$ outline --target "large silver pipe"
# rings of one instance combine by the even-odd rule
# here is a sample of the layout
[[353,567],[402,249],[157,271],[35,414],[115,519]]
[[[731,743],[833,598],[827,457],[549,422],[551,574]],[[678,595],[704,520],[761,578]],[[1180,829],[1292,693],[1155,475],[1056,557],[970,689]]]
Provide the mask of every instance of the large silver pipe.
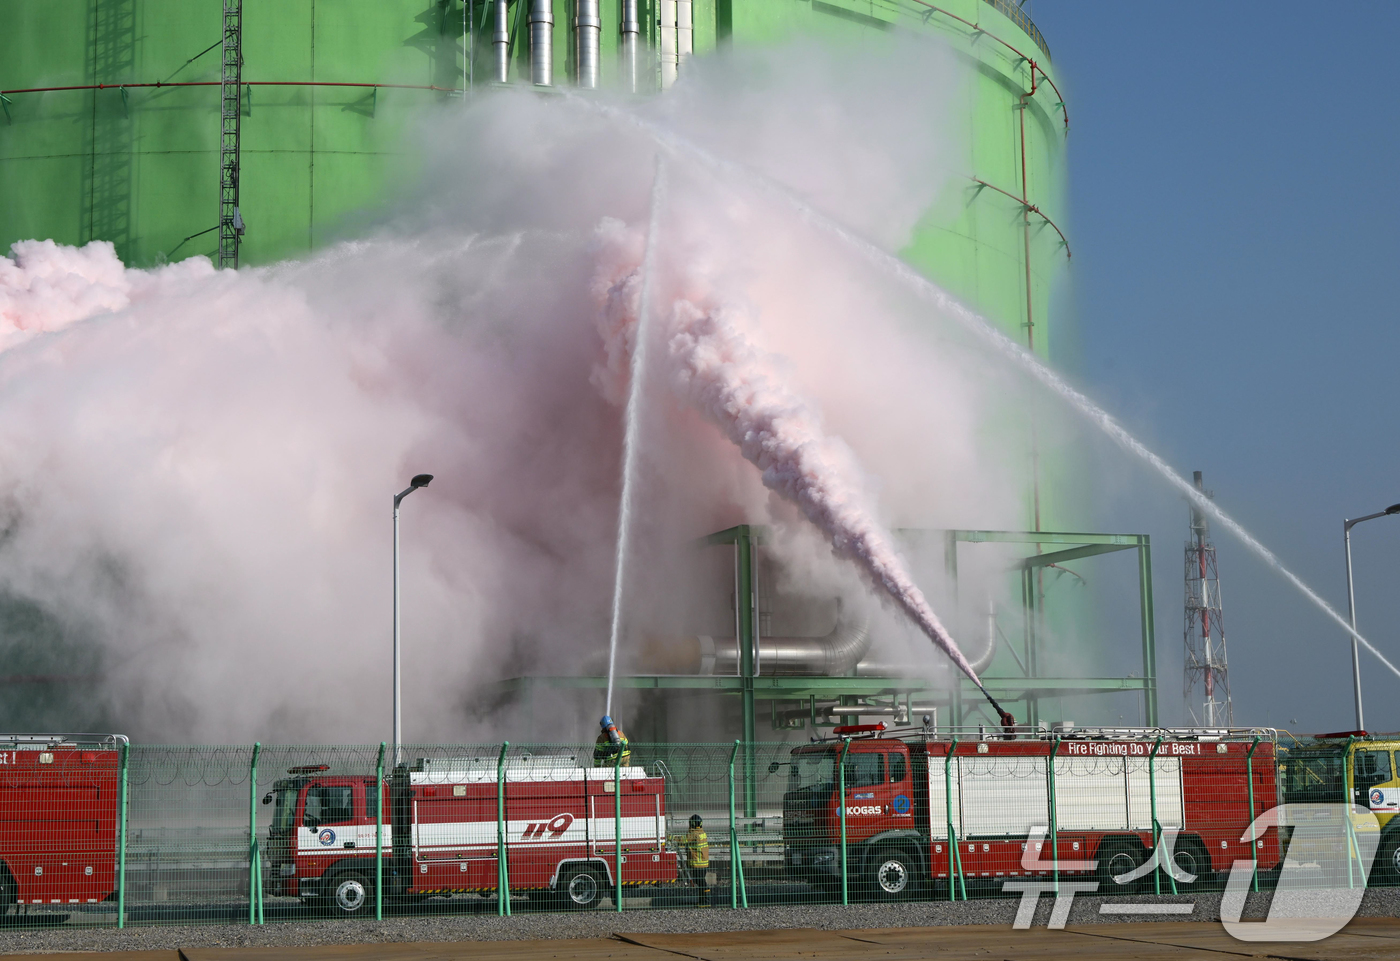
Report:
[[622,80],[624,87],[628,92],[635,93],[639,92],[640,66],[640,39],[639,0],[623,0],[621,24],[621,54]]
[[531,83],[540,86],[553,86],[553,17],[552,0],[531,0],[529,16]]
[[[828,635],[815,637],[764,637],[759,639],[760,657],[764,675],[793,675],[848,676],[869,649],[871,640],[868,621],[852,622],[838,616],[837,624]],[[721,675],[736,673],[739,661],[738,646],[733,638],[699,637],[697,646],[698,664],[692,655],[693,673]]]
[[577,87],[585,89],[596,89],[599,84],[599,63],[601,32],[600,0],[577,0],[574,22],[575,46],[575,59],[577,75]]
[[493,32],[492,39],[493,61],[493,83],[509,83],[510,43],[508,0],[493,0]]
[[677,20],[678,0],[659,0],[658,7],[659,31],[659,46],[662,90],[669,89],[676,79],[678,68],[678,51]]
[[685,62],[693,55],[693,0],[677,0],[677,15],[676,19],[677,41],[677,64],[678,72],[683,71]]

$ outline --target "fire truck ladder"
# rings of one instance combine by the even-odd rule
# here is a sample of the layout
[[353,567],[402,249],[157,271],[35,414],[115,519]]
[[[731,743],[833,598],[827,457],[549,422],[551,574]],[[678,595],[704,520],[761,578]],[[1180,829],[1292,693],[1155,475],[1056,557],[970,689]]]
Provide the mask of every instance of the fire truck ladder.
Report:
[[[1193,721],[1208,727],[1233,725],[1226,646],[1223,628],[1222,603],[1216,563],[1216,551],[1211,541],[1207,519],[1197,508],[1191,507],[1190,538],[1185,547],[1184,696]],[[1200,703],[1203,712],[1198,717],[1193,702],[1198,682],[1201,686]],[[1193,474],[1196,488],[1204,493],[1202,471]]]
[[242,0],[223,0],[223,31],[221,77],[220,200],[218,263],[219,268],[237,268],[241,235],[245,232],[239,206],[241,97],[242,39]]

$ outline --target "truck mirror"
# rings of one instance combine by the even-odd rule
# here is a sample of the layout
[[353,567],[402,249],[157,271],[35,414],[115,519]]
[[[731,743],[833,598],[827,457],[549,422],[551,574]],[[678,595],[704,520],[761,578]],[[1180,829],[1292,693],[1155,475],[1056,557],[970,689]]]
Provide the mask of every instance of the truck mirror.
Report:
[[319,827],[319,820],[315,815],[305,814],[303,823],[305,827],[309,829],[314,830]]
[[776,772],[780,767],[782,763],[774,761],[768,767],[768,773],[772,774]]
[[269,791],[261,800],[261,804],[266,805],[272,803],[273,799],[273,793]]

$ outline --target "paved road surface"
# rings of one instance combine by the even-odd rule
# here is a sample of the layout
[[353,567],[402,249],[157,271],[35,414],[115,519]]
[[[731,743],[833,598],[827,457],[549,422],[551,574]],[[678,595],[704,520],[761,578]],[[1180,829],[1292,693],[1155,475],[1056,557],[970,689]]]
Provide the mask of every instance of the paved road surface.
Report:
[[883,928],[829,931],[806,928],[688,934],[616,934],[609,938],[496,941],[426,942],[233,948],[194,947],[159,951],[9,955],[14,959],[78,961],[457,961],[681,961],[924,961],[1240,961],[1251,958],[1297,961],[1400,961],[1400,918],[1360,918],[1334,937],[1315,943],[1245,943],[1230,937],[1218,923],[1182,922],[1135,923],[1017,931],[1003,925]]

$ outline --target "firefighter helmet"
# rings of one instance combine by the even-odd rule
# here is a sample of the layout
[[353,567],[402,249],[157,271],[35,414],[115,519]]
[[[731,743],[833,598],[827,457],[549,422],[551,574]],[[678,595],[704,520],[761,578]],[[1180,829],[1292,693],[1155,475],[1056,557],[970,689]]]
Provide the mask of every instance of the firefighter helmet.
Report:
[[703,823],[703,820],[699,814],[693,814],[689,820],[689,827],[694,828],[700,827]]

